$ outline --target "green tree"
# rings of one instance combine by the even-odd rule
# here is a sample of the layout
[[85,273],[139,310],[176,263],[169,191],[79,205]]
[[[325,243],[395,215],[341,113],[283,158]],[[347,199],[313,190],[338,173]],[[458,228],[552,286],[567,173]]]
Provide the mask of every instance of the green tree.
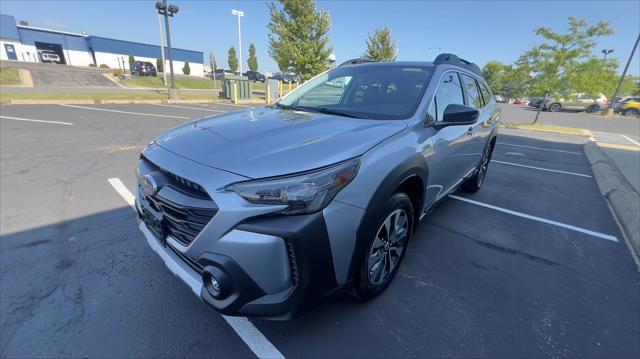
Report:
[[269,54],[277,63],[281,71],[286,71],[291,67],[302,80],[306,80],[328,68],[328,58],[333,49],[330,45],[328,34],[331,22],[329,12],[316,9],[315,0],[279,0],[280,6],[272,2],[268,4],[271,16],[268,27],[271,32],[268,36],[270,41]]
[[156,68],[157,72],[164,72],[164,66],[161,58],[157,58],[156,61]]
[[133,55],[129,55],[128,57],[128,61],[130,66],[136,61],[134,56]]
[[[541,27],[536,30],[536,34],[544,39],[543,43],[535,47],[521,56],[520,61],[530,66],[533,75],[532,90],[535,94],[541,95],[548,92],[555,96],[563,96],[575,91],[573,82],[579,77],[576,72],[583,71],[584,67],[578,64],[593,60],[592,50],[596,44],[595,40],[600,37],[611,35],[614,31],[607,23],[603,22],[590,26],[586,20],[580,20],[574,17],[569,17],[569,30],[565,33],[555,32],[549,28]],[[584,92],[593,92],[592,88]],[[599,75],[594,72],[594,76]]]
[[361,57],[369,61],[381,62],[386,61],[395,61],[397,54],[397,48],[395,40],[391,37],[391,29],[385,25],[384,27],[376,29],[373,35],[370,33],[366,42],[367,48],[365,52]]
[[482,73],[483,77],[488,84],[491,90],[495,94],[504,94],[504,83],[505,77],[508,71],[511,70],[511,67],[502,63],[498,61],[493,60],[488,62],[484,65],[482,69]]
[[185,62],[183,67],[182,70],[183,74],[186,75],[190,75],[190,67],[189,62]]
[[253,43],[251,43],[249,47],[249,56],[247,62],[250,70],[253,71],[258,71],[258,60],[256,54],[256,49]]
[[234,73],[237,71],[238,67],[238,59],[236,55],[236,51],[234,47],[232,46],[228,51],[228,63],[230,70]]

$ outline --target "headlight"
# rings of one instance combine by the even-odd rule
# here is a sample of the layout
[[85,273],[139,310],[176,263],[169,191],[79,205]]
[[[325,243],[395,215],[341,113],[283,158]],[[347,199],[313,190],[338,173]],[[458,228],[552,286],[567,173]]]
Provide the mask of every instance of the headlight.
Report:
[[317,212],[326,207],[336,194],[354,179],[357,173],[360,163],[360,159],[353,159],[332,166],[298,175],[236,183],[226,188],[226,190],[235,192],[249,202],[258,204],[289,205],[282,213],[287,214],[303,214]]

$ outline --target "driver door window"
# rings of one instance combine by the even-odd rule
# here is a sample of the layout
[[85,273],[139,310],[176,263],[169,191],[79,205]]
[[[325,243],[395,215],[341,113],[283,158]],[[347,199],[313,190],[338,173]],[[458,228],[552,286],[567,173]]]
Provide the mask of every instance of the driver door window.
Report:
[[435,107],[435,112],[430,108],[429,113],[436,113],[436,121],[442,121],[444,112],[447,106],[451,104],[457,104],[464,105],[464,100],[461,83],[458,74],[455,72],[447,72],[441,77],[434,100],[430,107]]

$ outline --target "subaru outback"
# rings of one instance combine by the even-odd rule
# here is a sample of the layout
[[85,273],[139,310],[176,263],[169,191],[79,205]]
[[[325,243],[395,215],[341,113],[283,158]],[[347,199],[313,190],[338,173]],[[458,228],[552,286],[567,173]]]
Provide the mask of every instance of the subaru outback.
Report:
[[315,77],[273,105],[200,119],[168,131],[149,144],[142,152],[136,173],[138,180],[136,202],[140,230],[168,268],[191,288],[196,295],[223,314],[283,319],[299,315],[323,297],[345,287],[356,297],[365,301],[383,292],[395,277],[420,219],[456,189],[474,193],[482,187],[496,139],[500,111],[477,66],[452,54],[441,54],[432,62],[403,62],[369,63],[356,59]]

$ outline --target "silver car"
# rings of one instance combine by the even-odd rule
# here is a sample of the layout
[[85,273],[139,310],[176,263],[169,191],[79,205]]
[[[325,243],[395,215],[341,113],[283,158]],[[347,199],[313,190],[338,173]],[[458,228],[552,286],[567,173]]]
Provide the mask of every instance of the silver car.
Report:
[[160,256],[168,268],[188,285],[194,293],[223,314],[285,319],[299,314],[326,295],[344,287],[363,301],[379,294],[391,283],[409,246],[411,238],[421,218],[457,188],[473,193],[481,188],[496,140],[500,111],[477,66],[450,54],[441,54],[433,62],[347,63],[313,78],[274,105],[201,119],[167,131],[145,148],[139,160],[136,203],[140,229],[153,250]]

